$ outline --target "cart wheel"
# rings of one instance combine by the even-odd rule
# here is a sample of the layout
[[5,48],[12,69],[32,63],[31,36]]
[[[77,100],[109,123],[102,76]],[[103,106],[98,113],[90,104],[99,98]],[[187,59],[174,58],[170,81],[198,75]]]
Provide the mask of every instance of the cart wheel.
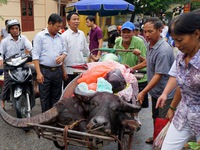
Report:
[[63,142],[53,141],[53,142],[55,146],[56,147],[61,150],[64,150],[65,148],[65,146]]
[[121,146],[119,142],[118,143],[118,150],[131,150],[132,148],[132,144],[133,132],[126,132],[124,128],[121,126],[119,132],[119,136],[118,134],[119,138],[120,142],[121,140]]

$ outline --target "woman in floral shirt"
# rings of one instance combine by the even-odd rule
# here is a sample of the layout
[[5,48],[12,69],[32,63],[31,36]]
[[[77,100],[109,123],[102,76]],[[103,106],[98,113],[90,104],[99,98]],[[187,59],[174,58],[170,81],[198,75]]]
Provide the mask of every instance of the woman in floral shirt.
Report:
[[[176,60],[177,78],[177,83],[181,90],[181,100],[178,106],[171,124],[169,128],[161,150],[181,150],[186,142],[190,139],[190,137],[194,135],[198,137],[200,136],[200,15],[193,13],[188,13],[180,16],[173,21],[170,27],[170,33],[175,41],[175,44],[182,53],[179,53]],[[162,101],[158,101],[159,104],[161,107]]]

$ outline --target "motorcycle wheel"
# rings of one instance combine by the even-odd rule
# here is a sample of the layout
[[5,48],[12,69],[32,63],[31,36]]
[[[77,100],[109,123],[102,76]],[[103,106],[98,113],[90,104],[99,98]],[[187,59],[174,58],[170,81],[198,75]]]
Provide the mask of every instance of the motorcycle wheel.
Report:
[[[28,112],[28,106],[30,103],[28,104],[27,101],[26,97],[26,93],[22,93],[22,94],[16,101],[16,112],[17,118],[26,118],[31,117],[31,112]],[[29,97],[31,98],[30,94]],[[29,106],[29,108],[31,107]]]

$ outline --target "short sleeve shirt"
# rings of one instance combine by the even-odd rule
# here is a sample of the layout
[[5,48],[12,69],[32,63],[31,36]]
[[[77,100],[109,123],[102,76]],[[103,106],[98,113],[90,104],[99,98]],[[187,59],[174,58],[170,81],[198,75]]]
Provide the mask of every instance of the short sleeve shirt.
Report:
[[200,50],[198,50],[198,51],[193,57],[190,61],[186,67],[185,61],[186,55],[187,54],[179,53],[176,60],[177,76],[177,83],[181,90],[181,100],[174,116],[173,121],[174,126],[180,131],[185,124],[189,125],[190,131],[193,135],[200,136]]
[[[164,89],[169,78],[169,77],[168,73],[174,61],[174,56],[173,51],[170,45],[162,38],[154,45],[154,46],[147,51],[147,73],[148,83],[152,79],[155,73],[160,74],[162,74],[162,78],[161,79],[155,87],[149,92],[152,97],[157,98],[161,95]],[[174,92],[174,91],[168,95],[168,99],[169,99],[173,98]]]
[[[96,26],[98,27],[94,27],[96,28],[90,30],[89,36],[90,38],[90,42],[89,47],[90,51],[94,49],[99,47],[99,45],[98,40],[103,38],[103,34],[101,29],[99,28],[101,27]],[[99,51],[94,51],[93,55],[94,53],[96,55],[98,52]]]
[[16,54],[25,54],[25,50],[31,51],[32,49],[32,45],[30,41],[28,40],[26,36],[22,35],[19,36],[17,41],[16,42],[10,34],[2,41],[0,48],[0,52],[2,55],[4,59],[6,59]]
[[169,75],[175,77],[176,77],[177,73],[176,64],[176,60],[175,60],[169,72]]

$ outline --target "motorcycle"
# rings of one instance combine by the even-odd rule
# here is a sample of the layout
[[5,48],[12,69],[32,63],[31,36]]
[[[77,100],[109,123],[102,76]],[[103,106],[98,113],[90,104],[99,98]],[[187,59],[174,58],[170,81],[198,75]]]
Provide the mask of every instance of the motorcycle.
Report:
[[10,82],[11,82],[10,86],[11,100],[16,111],[17,118],[24,118],[31,117],[31,110],[35,105],[34,85],[33,82],[33,74],[31,69],[29,65],[25,63],[33,61],[32,60],[32,58],[30,55],[24,54],[17,54],[5,60],[4,70],[5,69],[7,69],[10,77]]

